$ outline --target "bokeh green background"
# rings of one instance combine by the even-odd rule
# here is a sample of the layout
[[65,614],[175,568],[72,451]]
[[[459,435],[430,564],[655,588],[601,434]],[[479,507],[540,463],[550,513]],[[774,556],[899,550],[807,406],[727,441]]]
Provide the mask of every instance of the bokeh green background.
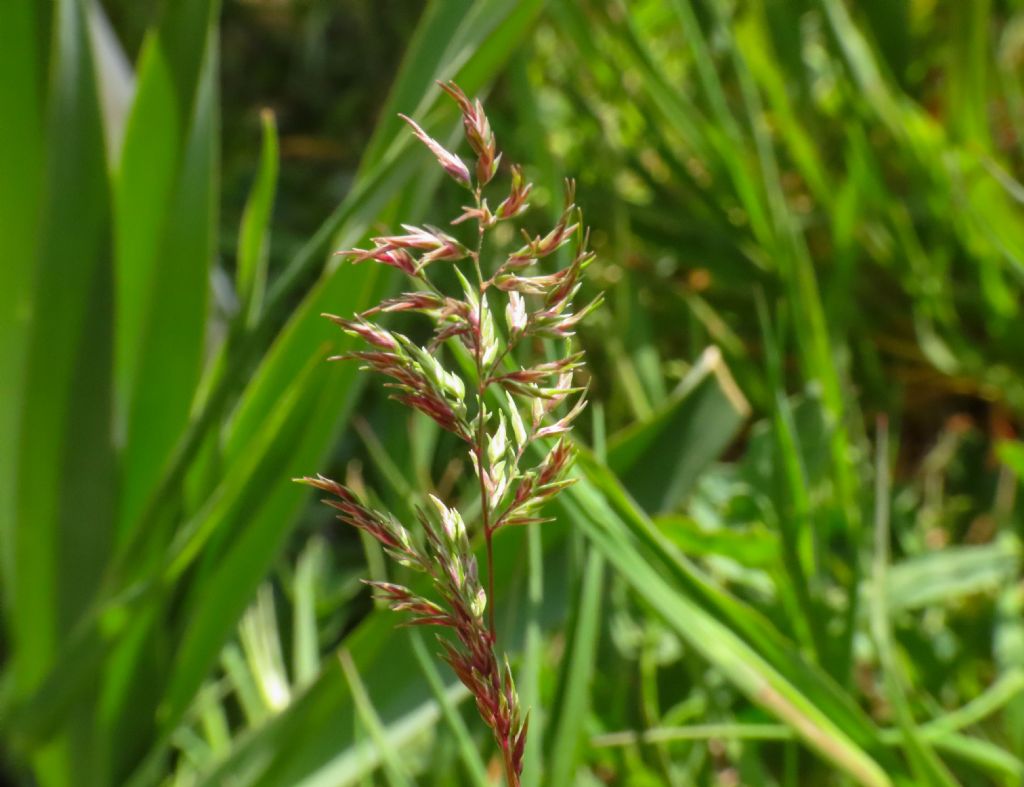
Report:
[[1024,381],[1024,4],[1017,0],[433,0],[425,4],[392,0],[9,0],[0,4],[0,554],[3,623],[0,728],[3,776],[14,785],[488,785],[501,779],[486,731],[427,636],[373,605],[358,578],[396,576],[374,545],[339,527],[291,477],[323,471],[354,485],[405,519],[429,491],[473,510],[463,453],[431,423],[409,417],[347,366],[323,361],[349,344],[319,313],[352,314],[400,286],[387,270],[341,264],[329,254],[399,222],[444,222],[458,212],[460,195],[395,117],[404,111],[454,147],[460,124],[434,82],[451,78],[484,99],[506,162],[521,161],[536,186],[530,220],[540,229],[557,214],[563,176],[572,176],[599,255],[587,288],[608,300],[581,331],[593,401],[578,430],[580,482],[550,508],[556,522],[499,537],[496,605],[524,704],[532,707],[524,785],[1019,785],[1024,779],[1024,589],[1021,572]]

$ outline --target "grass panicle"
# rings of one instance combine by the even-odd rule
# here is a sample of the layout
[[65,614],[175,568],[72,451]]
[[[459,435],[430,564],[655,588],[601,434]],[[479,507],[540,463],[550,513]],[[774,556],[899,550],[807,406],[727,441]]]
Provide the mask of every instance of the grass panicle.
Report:
[[[401,270],[417,287],[349,318],[323,315],[369,346],[334,358],[358,361],[362,369],[385,375],[392,398],[425,415],[466,443],[479,486],[481,534],[486,545],[486,575],[482,577],[461,512],[430,494],[430,509],[416,512],[425,540],[423,547],[393,515],[368,508],[350,488],[321,476],[301,480],[327,493],[340,520],[373,536],[396,563],[428,576],[437,600],[419,596],[403,585],[382,581],[369,582],[378,597],[396,611],[412,614],[409,624],[449,628],[455,639],[440,638],[444,658],[471,693],[500,750],[509,787],[519,786],[529,720],[520,705],[507,655],[500,655],[494,612],[494,536],[501,528],[542,523],[541,505],[574,481],[566,476],[574,455],[567,434],[586,404],[586,392],[574,384],[574,372],[583,364],[583,355],[571,346],[576,325],[600,303],[600,297],[578,311],[573,304],[586,268],[594,258],[574,196],[574,183],[566,181],[564,207],[554,227],[544,235],[523,234],[524,244],[511,249],[491,271],[483,252],[492,230],[501,222],[513,222],[527,210],[531,188],[519,167],[512,166],[509,191],[492,211],[484,192],[497,173],[501,157],[481,102],[469,99],[455,83],[440,86],[460,107],[466,137],[476,159],[473,169],[431,137],[415,121],[402,116],[449,176],[472,193],[472,201],[451,224],[476,223],[475,243],[465,244],[436,227],[403,225],[404,233],[373,237],[373,248],[339,251],[356,263],[372,261]],[[420,313],[432,321],[433,335],[426,347],[376,321],[395,312]],[[551,360],[522,364],[518,358],[542,339],[554,340],[563,351]],[[461,292],[446,293],[431,276],[432,265],[453,263]],[[445,365],[442,349],[454,341],[472,358],[470,374]],[[570,263],[552,273],[537,272],[541,261],[573,242],[575,247]],[[528,467],[527,449],[543,440],[547,453],[534,467]]]

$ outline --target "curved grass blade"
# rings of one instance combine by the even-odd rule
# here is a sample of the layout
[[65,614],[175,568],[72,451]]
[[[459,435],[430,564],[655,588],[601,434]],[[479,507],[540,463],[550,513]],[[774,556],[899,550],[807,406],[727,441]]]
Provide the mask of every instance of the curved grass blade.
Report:
[[244,210],[240,231],[236,265],[236,287],[244,323],[251,324],[257,317],[261,308],[266,287],[269,234],[268,228],[272,212],[278,173],[278,141],[275,117],[269,109],[261,112],[262,139],[259,168]]

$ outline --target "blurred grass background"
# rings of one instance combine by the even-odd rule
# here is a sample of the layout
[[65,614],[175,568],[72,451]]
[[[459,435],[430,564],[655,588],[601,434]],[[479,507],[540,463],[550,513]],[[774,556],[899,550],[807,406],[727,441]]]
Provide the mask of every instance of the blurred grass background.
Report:
[[29,0],[0,5],[0,511],[3,634],[0,709],[3,778],[16,785],[488,785],[500,778],[487,735],[430,641],[374,607],[357,579],[387,571],[375,546],[336,526],[291,477],[330,471],[405,518],[429,490],[473,508],[461,451],[430,423],[408,417],[345,366],[322,363],[348,341],[315,315],[364,309],[398,284],[383,270],[337,264],[328,254],[398,221],[440,221],[459,205],[394,116],[405,111],[454,144],[459,123],[433,81],[451,78],[484,98],[506,160],[526,163],[539,228],[557,211],[562,175],[574,175],[599,256],[590,286],[609,297],[581,334],[589,357],[593,406],[581,432],[580,482],[553,507],[558,522],[498,539],[497,605],[531,723],[525,785],[1018,785],[1024,782],[1024,590],[1021,581],[1024,373],[1020,310],[1024,268],[1024,4],[1017,0],[582,0],[433,0],[424,4],[359,0]]

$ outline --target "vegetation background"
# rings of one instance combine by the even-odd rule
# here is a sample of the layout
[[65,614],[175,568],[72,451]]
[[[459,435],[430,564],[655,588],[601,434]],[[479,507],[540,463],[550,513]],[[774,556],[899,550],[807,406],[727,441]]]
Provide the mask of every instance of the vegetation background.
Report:
[[552,510],[558,522],[498,538],[497,605],[525,706],[533,706],[525,785],[1020,785],[1024,778],[1024,587],[1021,583],[1024,239],[1024,4],[1019,0],[432,0],[424,4],[382,0],[12,0],[0,4],[0,554],[3,623],[0,722],[4,778],[16,785],[492,785],[500,778],[487,735],[430,641],[372,604],[357,577],[383,578],[386,565],[372,544],[337,526],[292,477],[322,471],[358,486],[403,517],[430,491],[472,507],[462,453],[435,428],[363,388],[352,367],[322,362],[348,342],[317,314],[349,314],[374,303],[398,283],[381,269],[340,264],[328,255],[391,223],[450,215],[457,199],[395,117],[402,110],[454,145],[459,123],[434,81],[451,78],[485,99],[500,144],[534,179],[538,227],[557,211],[563,175],[574,175],[599,255],[591,285],[609,300],[584,330],[593,397],[576,484]]

